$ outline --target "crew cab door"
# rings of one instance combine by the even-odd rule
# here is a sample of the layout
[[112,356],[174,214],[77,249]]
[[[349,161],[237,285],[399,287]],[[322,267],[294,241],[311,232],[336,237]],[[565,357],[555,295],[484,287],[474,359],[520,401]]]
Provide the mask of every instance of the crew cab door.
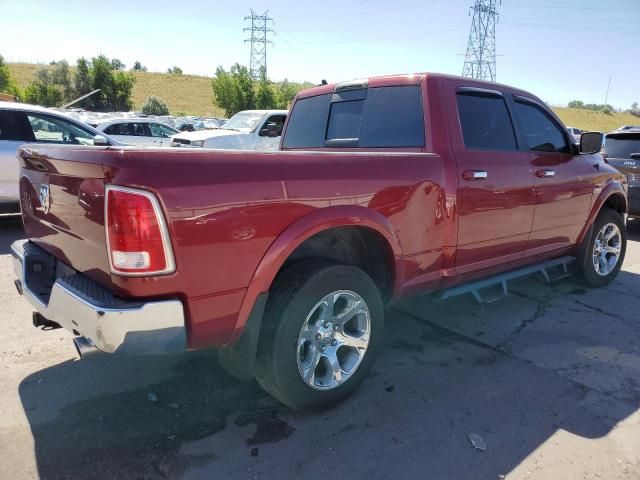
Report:
[[460,275],[513,262],[523,257],[533,221],[535,200],[533,175],[528,153],[519,150],[516,134],[508,106],[508,100],[501,91],[466,86],[452,81],[447,96],[448,106],[447,110],[451,112],[450,131],[453,152],[456,160],[459,186],[457,198],[458,214],[458,238],[455,268]]
[[587,220],[589,214],[593,191],[593,175],[597,171],[594,166],[599,161],[588,155],[580,155],[574,147],[566,131],[545,106],[534,99],[522,96],[513,96],[513,108],[516,122],[524,148],[528,151],[534,175],[536,202],[533,224],[527,248],[527,256],[543,254],[574,245]]

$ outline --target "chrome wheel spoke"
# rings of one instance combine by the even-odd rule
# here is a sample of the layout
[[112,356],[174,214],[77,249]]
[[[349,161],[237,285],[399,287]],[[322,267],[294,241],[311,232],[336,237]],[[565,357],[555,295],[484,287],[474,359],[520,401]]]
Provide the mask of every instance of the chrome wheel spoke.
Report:
[[615,255],[619,255],[621,251],[621,247],[617,245],[613,245],[615,246],[605,246],[603,250],[604,250],[605,253],[610,253]]
[[333,377],[332,382],[336,382],[337,384],[341,383],[343,379],[342,372],[339,361],[337,355],[337,351],[334,347],[330,351],[325,354],[325,358],[326,358],[330,366],[332,373]]
[[309,363],[301,372],[303,379],[309,384],[315,383],[315,373],[322,355],[320,351],[314,347],[311,347],[314,349],[310,352],[311,356]]
[[367,335],[363,335],[359,337],[357,337],[341,333],[335,336],[339,344],[349,347],[352,347],[358,349],[366,349],[369,343],[369,339]]
[[361,300],[355,300],[350,302],[349,306],[344,313],[336,317],[337,322],[342,325],[346,324],[354,318],[358,314],[362,311],[362,306],[364,302]]

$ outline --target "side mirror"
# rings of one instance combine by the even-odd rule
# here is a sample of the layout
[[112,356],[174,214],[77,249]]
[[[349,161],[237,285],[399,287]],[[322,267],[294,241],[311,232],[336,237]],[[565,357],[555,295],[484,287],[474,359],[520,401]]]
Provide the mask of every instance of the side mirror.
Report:
[[103,135],[96,135],[93,140],[94,147],[95,146],[110,146],[110,144],[107,140]]
[[276,137],[278,137],[280,134],[278,126],[276,123],[267,123],[259,132],[259,136]]
[[586,132],[581,135],[580,140],[580,153],[585,154],[591,154],[600,152],[602,147],[603,139],[603,134],[600,132]]

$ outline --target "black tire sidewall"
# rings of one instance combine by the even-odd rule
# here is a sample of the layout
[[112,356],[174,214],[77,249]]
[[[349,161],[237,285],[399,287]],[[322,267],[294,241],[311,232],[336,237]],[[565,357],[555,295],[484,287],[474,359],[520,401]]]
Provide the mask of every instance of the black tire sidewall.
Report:
[[[275,295],[274,301],[270,303],[266,320],[277,324],[271,344],[273,352],[264,352],[269,358],[272,370],[270,374],[272,385],[265,388],[286,404],[296,409],[312,411],[329,407],[341,401],[353,391],[367,375],[382,345],[384,325],[384,310],[380,294],[375,284],[365,272],[355,267],[328,263],[318,268],[300,284],[293,286],[281,281],[282,288]],[[312,308],[326,295],[337,290],[347,290],[354,291],[363,298],[369,308],[370,318],[370,339],[368,349],[357,370],[345,383],[332,390],[317,390],[307,385],[300,376],[297,363],[297,343],[302,325]],[[304,269],[304,265],[297,268]]]

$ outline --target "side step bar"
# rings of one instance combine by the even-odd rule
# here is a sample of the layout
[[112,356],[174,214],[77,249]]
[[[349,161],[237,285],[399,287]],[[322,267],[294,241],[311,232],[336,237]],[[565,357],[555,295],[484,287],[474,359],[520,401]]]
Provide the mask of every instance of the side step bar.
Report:
[[[500,274],[481,280],[465,284],[442,291],[440,298],[443,300],[467,293],[471,293],[475,300],[480,304],[488,304],[509,296],[508,281],[538,274],[542,276],[547,283],[568,277],[570,274],[568,266],[576,258],[569,256],[565,256],[538,264],[520,269]],[[482,297],[481,291],[492,287],[500,287],[500,293],[489,297]]]

